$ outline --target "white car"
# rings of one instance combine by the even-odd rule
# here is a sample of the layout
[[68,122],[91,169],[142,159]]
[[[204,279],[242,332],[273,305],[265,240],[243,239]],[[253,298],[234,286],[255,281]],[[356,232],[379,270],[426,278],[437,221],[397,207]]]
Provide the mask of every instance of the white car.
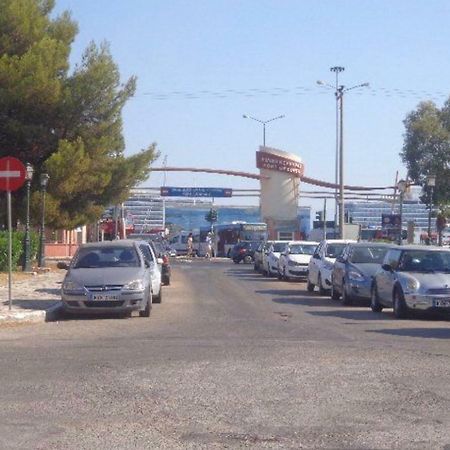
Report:
[[162,303],[162,290],[161,273],[161,269],[163,261],[161,258],[157,258],[150,244],[147,241],[141,240],[140,241],[136,241],[141,252],[146,262],[148,262],[150,269],[151,286],[152,294],[152,303]]
[[308,274],[308,270],[309,262],[319,242],[307,241],[290,241],[287,245],[284,251],[280,255],[278,263],[278,278],[286,280],[306,278]]
[[319,244],[310,260],[308,268],[307,289],[309,292],[313,292],[316,285],[320,295],[326,295],[327,291],[331,289],[332,284],[331,279],[333,269],[336,258],[340,256],[347,243],[355,243],[355,240],[322,240]]
[[264,275],[269,276],[278,276],[278,259],[288,243],[288,241],[273,241],[269,249],[267,254],[263,258],[263,271]]

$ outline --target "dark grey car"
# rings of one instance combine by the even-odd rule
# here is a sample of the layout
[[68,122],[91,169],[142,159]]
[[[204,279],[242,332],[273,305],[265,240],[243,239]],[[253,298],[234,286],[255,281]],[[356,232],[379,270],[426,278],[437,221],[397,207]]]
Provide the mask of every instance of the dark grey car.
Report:
[[343,305],[350,305],[355,301],[363,301],[369,304],[371,296],[372,278],[383,262],[385,256],[390,247],[388,244],[363,242],[364,243],[349,243],[341,254],[336,260],[334,264],[331,279],[332,279],[331,298],[335,300],[341,299]]
[[[68,269],[62,285],[62,295],[63,307],[66,312],[87,313],[102,313],[106,312],[127,313],[137,310],[141,317],[149,317],[152,304],[151,265],[156,263],[148,262],[143,256],[136,241],[119,240],[85,244],[79,247]],[[60,264],[59,268],[65,266]]]

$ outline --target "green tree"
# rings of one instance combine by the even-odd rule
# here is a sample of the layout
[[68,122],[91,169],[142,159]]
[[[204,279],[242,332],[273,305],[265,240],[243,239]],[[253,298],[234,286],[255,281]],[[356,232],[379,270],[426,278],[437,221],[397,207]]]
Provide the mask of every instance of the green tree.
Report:
[[211,224],[211,225],[216,222],[217,222],[218,218],[217,210],[213,208],[211,208],[205,216],[205,220]]
[[36,222],[39,216],[40,195],[37,191],[39,186],[39,174],[45,171],[51,176],[48,186],[46,223],[55,228],[71,228],[96,220],[108,205],[119,203],[128,197],[130,188],[148,177],[151,162],[158,156],[153,144],[131,156],[125,156],[125,147],[122,132],[122,110],[127,100],[134,95],[136,87],[135,76],[121,84],[119,71],[111,56],[108,45],[91,43],[85,51],[80,63],[69,73],[70,48],[77,32],[77,26],[67,12],[56,18],[50,18],[55,0],[0,0],[0,119],[0,156],[12,155],[33,164],[36,170],[33,186],[32,208]]
[[[426,185],[426,175],[431,174],[436,175],[436,186],[434,190],[433,204],[445,205],[450,203],[450,98],[440,110],[433,102],[423,102],[418,105],[417,109],[409,114],[404,121],[406,129],[403,148],[400,154],[408,170],[409,177],[415,182],[424,186]],[[424,199],[428,198],[425,193]]]

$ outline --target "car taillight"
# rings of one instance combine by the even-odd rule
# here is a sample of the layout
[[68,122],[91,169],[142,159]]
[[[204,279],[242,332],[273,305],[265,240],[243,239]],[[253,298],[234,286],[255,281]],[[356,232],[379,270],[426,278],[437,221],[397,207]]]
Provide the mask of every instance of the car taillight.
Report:
[[246,249],[243,248],[239,250],[239,253],[242,254],[246,252]]

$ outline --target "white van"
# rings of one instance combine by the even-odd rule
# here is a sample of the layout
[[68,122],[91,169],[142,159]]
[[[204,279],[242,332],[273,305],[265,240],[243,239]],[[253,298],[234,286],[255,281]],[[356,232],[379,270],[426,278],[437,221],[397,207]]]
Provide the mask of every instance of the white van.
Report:
[[[177,255],[187,255],[187,240],[190,232],[186,231],[182,231],[168,238],[169,244],[171,248],[177,252]],[[193,232],[193,249],[195,253],[198,253],[199,247],[199,235]]]

